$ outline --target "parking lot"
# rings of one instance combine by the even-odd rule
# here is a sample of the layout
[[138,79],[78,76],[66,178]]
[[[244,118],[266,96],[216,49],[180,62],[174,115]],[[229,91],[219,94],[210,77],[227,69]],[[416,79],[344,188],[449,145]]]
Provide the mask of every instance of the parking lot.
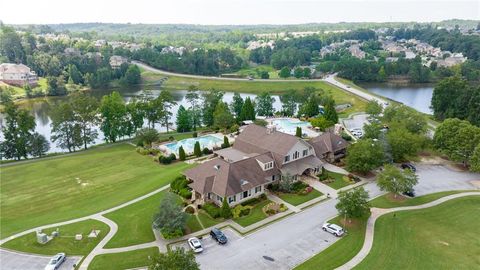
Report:
[[[210,235],[206,235],[201,238],[202,239],[199,238],[202,244],[202,246],[204,250],[201,254],[197,254],[197,256],[201,256],[205,254],[211,253],[217,249],[225,248],[229,248],[229,243],[241,240],[242,236],[232,229],[228,228],[224,228],[226,229],[221,229],[221,230],[226,236],[228,240],[227,244],[223,245],[217,243]],[[184,242],[176,244],[175,244],[171,247],[174,249],[179,248],[181,247],[187,250],[191,250],[186,240]]]
[[[43,270],[50,260],[52,256],[33,255],[21,253],[0,249],[0,270]],[[69,270],[74,269],[72,266],[80,261],[81,257],[73,256],[67,256],[66,260],[61,266],[58,270]]]

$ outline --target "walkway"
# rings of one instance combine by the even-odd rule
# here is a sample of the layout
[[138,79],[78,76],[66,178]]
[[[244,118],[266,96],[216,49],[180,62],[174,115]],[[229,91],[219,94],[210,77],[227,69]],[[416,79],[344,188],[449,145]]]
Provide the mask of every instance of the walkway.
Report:
[[363,261],[370,251],[373,245],[374,235],[374,228],[376,220],[383,215],[390,213],[399,211],[414,210],[423,209],[431,207],[436,206],[444,202],[454,199],[467,196],[479,196],[480,194],[479,192],[466,192],[457,194],[446,196],[434,201],[421,205],[415,206],[401,207],[388,209],[376,208],[371,209],[372,214],[368,220],[367,225],[365,236],[365,240],[362,248],[359,253],[348,262],[341,266],[335,269],[340,270],[348,270],[353,268]]

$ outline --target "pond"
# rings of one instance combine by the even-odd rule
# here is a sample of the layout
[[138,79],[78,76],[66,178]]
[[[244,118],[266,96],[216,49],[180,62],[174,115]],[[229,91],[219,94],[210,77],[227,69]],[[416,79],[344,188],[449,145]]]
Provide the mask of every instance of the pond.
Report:
[[[51,112],[51,108],[64,101],[67,97],[55,97],[51,98],[33,99],[22,102],[20,106],[29,110],[35,118],[36,126],[35,131],[45,136],[50,143],[50,148],[49,153],[61,152],[65,152],[66,150],[59,147],[55,142],[51,142],[51,120],[50,116]],[[138,97],[142,94],[142,89],[130,88],[128,89],[120,89],[98,90],[90,92],[91,95],[100,98],[105,95],[109,94],[114,91],[118,91],[127,102],[134,97]],[[179,106],[182,105],[188,109],[189,105],[185,97],[188,91],[186,90],[178,90],[171,92],[177,104],[172,109],[172,116],[171,121],[173,124],[173,128],[175,128],[175,124],[176,116]],[[232,102],[234,93],[232,92],[225,92],[222,100],[229,104]],[[281,103],[278,96],[274,95],[272,96],[275,100],[273,104],[275,111],[281,110]],[[104,137],[101,131],[97,127],[97,131],[99,135],[92,145],[104,143]],[[250,94],[240,93],[242,98],[250,97],[251,99],[255,99],[256,95]],[[165,132],[166,128],[157,124],[155,127],[159,132]],[[158,96],[161,90],[157,89],[158,90],[151,90],[152,95]],[[4,121],[4,115],[0,113],[0,125],[3,125]],[[3,134],[0,134],[0,138],[3,138]]]
[[428,114],[433,114],[433,111],[430,109],[434,86],[431,84],[411,84],[403,85],[384,83],[364,83],[360,85],[371,92],[376,94],[396,101],[404,104],[415,109],[420,112]]

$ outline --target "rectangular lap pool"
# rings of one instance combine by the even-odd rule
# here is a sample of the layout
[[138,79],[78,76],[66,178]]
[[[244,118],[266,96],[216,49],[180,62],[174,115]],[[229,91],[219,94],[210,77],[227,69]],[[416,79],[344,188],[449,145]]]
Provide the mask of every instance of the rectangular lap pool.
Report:
[[178,155],[178,149],[182,146],[184,147],[183,148],[187,154],[193,153],[195,143],[198,141],[202,150],[205,148],[209,148],[211,150],[216,146],[220,146],[223,141],[221,138],[211,135],[200,136],[202,137],[184,139],[176,142],[169,143],[164,145],[169,151]]

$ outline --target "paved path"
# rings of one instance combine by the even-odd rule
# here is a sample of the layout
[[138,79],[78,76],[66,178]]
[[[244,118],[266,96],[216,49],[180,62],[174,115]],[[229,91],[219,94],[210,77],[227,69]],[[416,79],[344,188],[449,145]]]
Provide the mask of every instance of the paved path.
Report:
[[467,192],[463,193],[455,194],[443,197],[437,200],[421,205],[416,206],[402,207],[387,209],[376,208],[372,208],[372,214],[368,220],[367,225],[365,236],[365,240],[361,250],[357,255],[348,262],[341,266],[335,269],[340,270],[348,270],[353,268],[363,261],[370,251],[373,245],[374,235],[374,228],[376,220],[383,215],[394,212],[401,211],[423,209],[431,207],[436,206],[444,202],[454,199],[467,196],[480,196],[480,192]]

